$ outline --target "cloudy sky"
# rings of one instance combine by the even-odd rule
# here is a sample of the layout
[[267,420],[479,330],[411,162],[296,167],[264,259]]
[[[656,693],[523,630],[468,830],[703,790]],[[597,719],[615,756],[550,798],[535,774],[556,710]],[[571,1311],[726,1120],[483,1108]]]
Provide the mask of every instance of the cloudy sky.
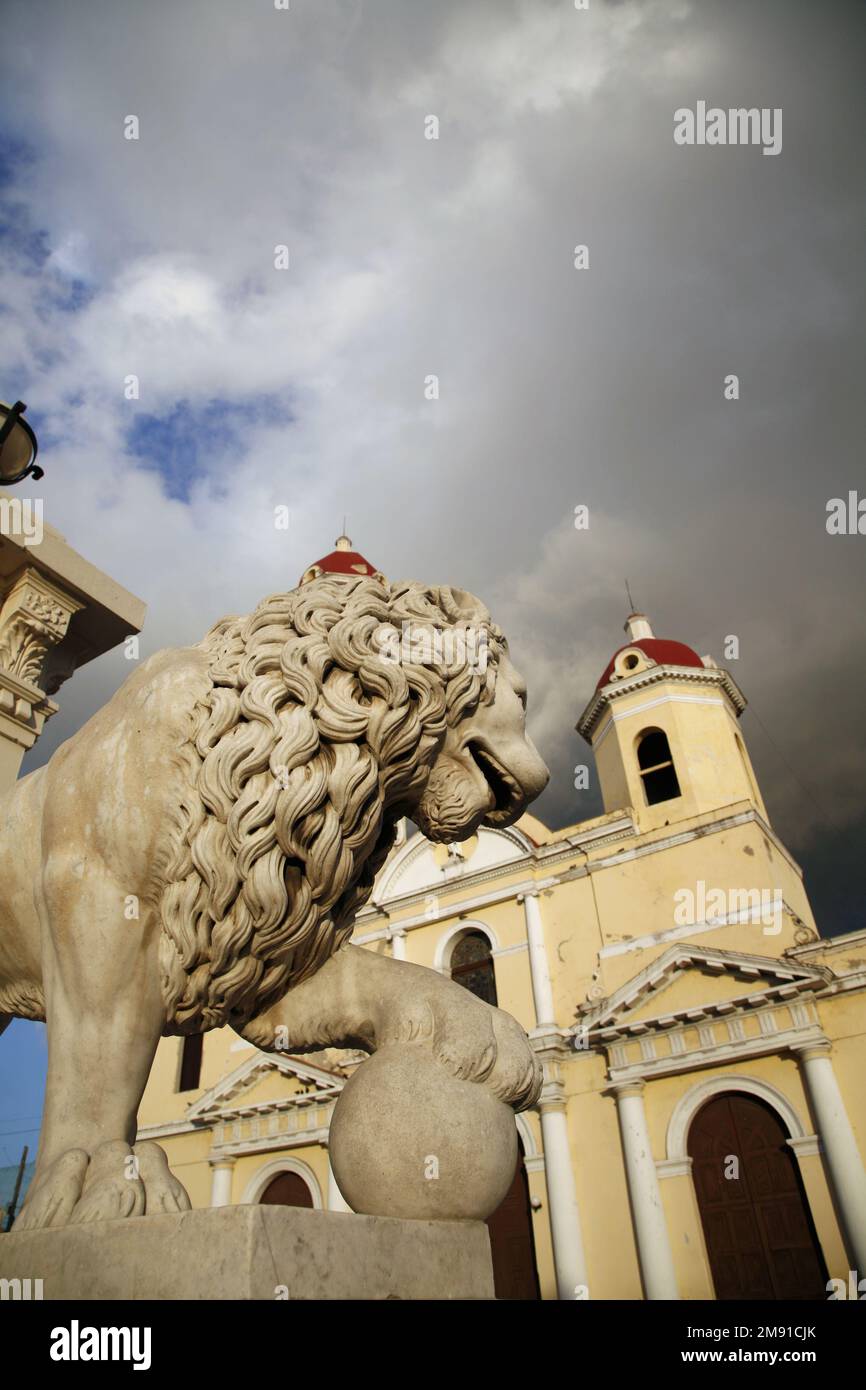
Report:
[[[46,516],[72,544],[149,604],[141,652],[198,639],[214,619],[293,583],[346,524],[358,548],[388,575],[464,585],[489,602],[530,682],[531,729],[554,775],[537,812],[556,825],[598,813],[597,791],[573,792],[572,767],[589,756],[572,728],[623,631],[626,580],[657,631],[723,658],[725,637],[738,636],[741,656],[729,666],[751,702],[742,724],[775,826],[802,862],[824,932],[864,927],[864,536],[828,536],[827,500],[866,485],[863,459],[864,7],[839,0],[641,0],[576,6],[569,0],[294,0],[282,11],[270,0],[4,0],[0,159],[0,397],[26,400],[41,442]],[[675,145],[674,110],[697,105],[783,109],[783,148]],[[113,692],[130,668],[115,652],[79,672],[27,767],[36,766]],[[574,530],[574,508],[590,507],[589,530]],[[725,400],[725,376],[739,376],[740,400]],[[292,513],[288,532],[273,527],[278,504]],[[575,245],[588,246],[589,268],[575,269]],[[288,247],[288,269],[274,267],[277,246]]]

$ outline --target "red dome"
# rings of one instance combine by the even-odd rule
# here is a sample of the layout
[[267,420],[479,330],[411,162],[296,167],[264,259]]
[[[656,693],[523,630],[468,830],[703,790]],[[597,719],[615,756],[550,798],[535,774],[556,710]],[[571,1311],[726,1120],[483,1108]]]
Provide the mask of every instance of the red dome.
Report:
[[299,582],[303,584],[323,574],[337,574],[350,576],[371,577],[380,572],[360,554],[351,549],[351,540],[345,536],[340,536],[336,542],[337,548],[329,554],[315,562],[304,573]]
[[636,647],[658,664],[698,667],[704,667],[702,659],[692,648],[685,644],[675,640],[651,637],[644,637],[630,642],[621,647],[614,654],[597,684],[596,690],[608,683],[617,657],[623,651]]

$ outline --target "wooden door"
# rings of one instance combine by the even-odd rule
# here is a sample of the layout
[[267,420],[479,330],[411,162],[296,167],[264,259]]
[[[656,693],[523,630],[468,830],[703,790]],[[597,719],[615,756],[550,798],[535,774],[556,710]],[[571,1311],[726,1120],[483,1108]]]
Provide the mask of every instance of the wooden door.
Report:
[[729,1093],[711,1100],[699,1111],[690,1128],[688,1149],[693,1161],[693,1176],[717,1300],[827,1300],[827,1273],[794,1154],[786,1142],[788,1136],[777,1114],[763,1102],[743,1093]]
[[487,1221],[490,1236],[494,1273],[495,1296],[499,1300],[538,1300],[540,1295],[536,1263],[528,1182],[521,1149],[510,1189],[499,1207]]
[[296,1207],[313,1208],[313,1199],[309,1187],[300,1175],[292,1171],[285,1171],[278,1174],[272,1179],[259,1199],[261,1204],[279,1204]]

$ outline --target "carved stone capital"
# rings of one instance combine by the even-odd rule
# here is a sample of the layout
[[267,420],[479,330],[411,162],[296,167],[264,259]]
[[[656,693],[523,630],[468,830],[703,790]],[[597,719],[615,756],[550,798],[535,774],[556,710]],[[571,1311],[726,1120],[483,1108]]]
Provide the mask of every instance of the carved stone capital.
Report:
[[49,657],[66,636],[72,616],[83,607],[82,603],[48,579],[34,567],[26,566],[18,574],[5,594],[0,611],[0,668],[11,676],[39,690],[42,694],[55,692],[64,678],[61,667],[53,672],[53,678],[46,679],[45,670]]

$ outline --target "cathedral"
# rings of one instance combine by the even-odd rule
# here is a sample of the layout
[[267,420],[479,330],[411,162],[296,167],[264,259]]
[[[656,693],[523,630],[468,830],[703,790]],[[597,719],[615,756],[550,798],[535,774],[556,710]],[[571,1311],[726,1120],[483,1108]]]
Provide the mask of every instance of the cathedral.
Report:
[[[592,819],[552,831],[529,813],[508,829],[483,828],[464,844],[435,845],[405,825],[355,925],[353,943],[440,971],[521,1021],[544,1067],[544,1085],[536,1107],[518,1116],[519,1158],[510,1192],[488,1223],[499,1299],[823,1300],[848,1296],[866,1273],[866,1096],[862,1083],[866,1026],[866,931],[821,938],[798,865],[774,831],[738,724],[747,700],[730,673],[680,640],[656,637],[645,615],[632,614],[576,725],[593,754],[605,812]],[[140,1111],[139,1138],[159,1141],[196,1207],[265,1202],[346,1211],[328,1156],[329,1124],[337,1096],[364,1054],[333,1050],[310,1055],[264,1054],[225,1027],[205,1035],[162,1039]],[[373,575],[377,571],[341,536],[334,551],[304,572],[302,583],[323,573]]]

